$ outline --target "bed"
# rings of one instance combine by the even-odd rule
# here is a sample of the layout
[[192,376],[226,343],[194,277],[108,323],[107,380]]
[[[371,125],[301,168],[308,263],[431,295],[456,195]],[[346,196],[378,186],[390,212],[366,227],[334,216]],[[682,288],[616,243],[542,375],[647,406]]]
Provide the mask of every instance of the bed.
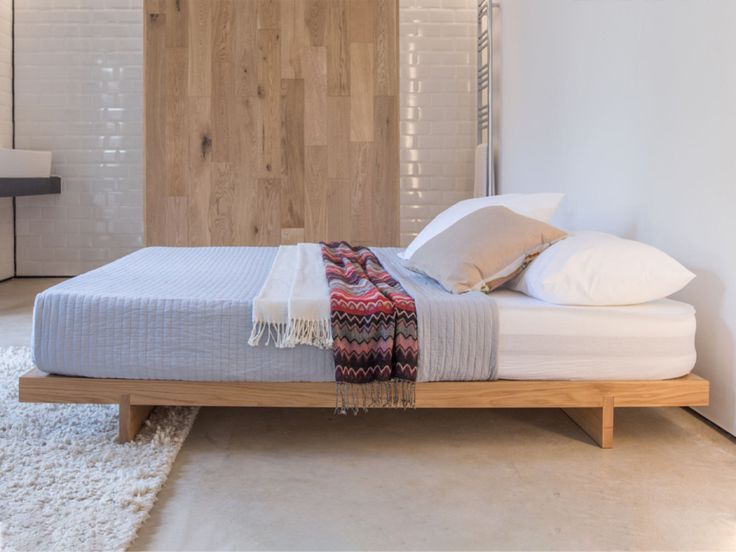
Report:
[[[268,274],[277,249],[266,247],[172,248],[150,247],[44,291],[36,299],[32,342],[36,369],[21,377],[20,396],[22,401],[119,403],[120,407],[120,441],[132,439],[152,406],[173,404],[196,405],[335,407],[334,362],[330,351],[306,346],[285,349],[249,346],[252,302]],[[459,296],[445,293],[432,280],[405,269],[394,248],[377,248],[376,255],[417,301],[420,338],[419,374],[416,392],[416,407],[562,407],[602,448],[612,446],[614,406],[692,406],[708,404],[708,382],[691,373],[695,360],[695,312],[690,305],[667,299],[627,307],[579,307],[551,305],[512,291],[498,291],[488,295],[475,292]],[[493,337],[481,331],[487,326],[495,328]]]

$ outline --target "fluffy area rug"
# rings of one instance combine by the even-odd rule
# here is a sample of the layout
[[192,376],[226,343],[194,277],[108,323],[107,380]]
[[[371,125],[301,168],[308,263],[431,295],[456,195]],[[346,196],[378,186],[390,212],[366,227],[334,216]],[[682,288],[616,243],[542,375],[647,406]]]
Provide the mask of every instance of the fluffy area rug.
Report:
[[27,404],[18,402],[18,377],[33,366],[29,348],[0,349],[0,550],[86,551],[95,550],[124,550],[132,541],[151,510],[159,490],[167,478],[174,460],[196,417],[197,408],[161,407],[154,410],[149,420],[135,441],[122,445],[114,443],[117,436],[117,407],[108,405]]

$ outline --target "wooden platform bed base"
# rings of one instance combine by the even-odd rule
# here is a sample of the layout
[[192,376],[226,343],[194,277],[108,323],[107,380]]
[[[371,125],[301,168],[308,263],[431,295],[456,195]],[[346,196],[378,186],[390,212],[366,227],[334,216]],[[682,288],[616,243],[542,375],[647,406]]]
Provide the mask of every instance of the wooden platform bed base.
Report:
[[[691,374],[677,379],[657,381],[521,381],[504,380],[477,382],[437,382],[416,384],[416,408],[562,408],[601,448],[612,448],[615,407],[705,406],[709,400],[709,382],[697,375]],[[20,402],[119,404],[119,442],[133,440],[154,405],[211,406],[335,408],[335,383],[262,383],[103,379],[49,375],[34,368],[20,378]]]

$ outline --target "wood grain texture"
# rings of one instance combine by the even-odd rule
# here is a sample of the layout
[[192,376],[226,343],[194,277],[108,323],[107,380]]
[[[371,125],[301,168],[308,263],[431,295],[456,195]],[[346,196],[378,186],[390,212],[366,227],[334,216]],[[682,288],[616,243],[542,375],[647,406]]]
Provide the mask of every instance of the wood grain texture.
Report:
[[570,408],[564,409],[565,413],[587,434],[603,449],[612,448],[613,444],[614,416],[614,411],[615,399],[611,396],[604,396],[601,408]]
[[305,50],[303,58],[304,72],[305,103],[308,108],[304,112],[304,142],[305,146],[326,145],[330,131],[329,124],[332,114],[328,114],[327,106],[329,99],[327,95],[327,72],[326,51],[325,47],[310,47]]
[[374,31],[375,57],[375,91],[378,96],[395,96],[394,90],[399,86],[398,58],[393,54],[398,48],[398,4],[393,0],[375,0],[375,7],[376,13]]
[[374,54],[373,45],[364,43],[352,43],[350,49],[351,107],[350,119],[351,141],[358,142],[372,141],[374,136],[373,128],[374,116],[373,68]]
[[315,242],[326,239],[328,235],[328,212],[327,193],[328,181],[324,176],[327,171],[328,155],[328,146],[308,146],[306,150],[305,169],[305,242]]
[[118,443],[126,443],[134,440],[137,434],[147,419],[153,407],[148,405],[132,405],[128,394],[120,398],[119,407],[119,426]]
[[211,103],[209,97],[189,97],[188,125],[189,139],[187,161],[189,165],[187,198],[188,202],[188,221],[186,245],[195,246],[204,246],[211,243],[211,239],[209,223],[209,197],[212,184],[212,143],[211,120]]
[[[505,380],[470,382],[439,382],[419,383],[416,387],[416,404],[418,408],[570,408],[603,407],[605,397],[614,397],[616,407],[706,406],[709,401],[709,382],[693,373],[679,378],[666,380],[587,381],[525,380]],[[19,378],[19,398],[21,402],[76,403],[118,403],[122,395],[130,395],[132,404],[223,406],[278,406],[335,408],[335,382],[315,383],[273,383],[106,379],[50,375],[34,368]]]
[[328,5],[327,24],[325,38],[327,49],[327,83],[329,95],[350,95],[350,71],[351,67],[350,52],[351,43],[350,34],[350,0],[329,0]]
[[282,96],[281,101],[282,115],[281,120],[282,124],[281,135],[282,143],[281,150],[283,155],[281,165],[281,211],[280,224],[282,228],[304,228],[304,206],[305,196],[304,173],[304,136],[305,132],[304,127],[304,81],[300,79],[283,79],[282,84]]
[[[209,0],[188,0],[190,16],[188,26],[189,39],[187,51],[189,63],[188,80],[188,89],[191,97],[210,97],[212,88],[211,72],[212,54],[212,10],[214,3]],[[146,80],[146,95],[148,95],[148,84]]]
[[146,187],[145,200],[145,217],[144,222],[146,241],[162,242],[166,234],[163,214],[165,210],[168,191],[165,186],[166,166],[166,36],[165,15],[156,0],[148,0],[145,5],[144,22],[144,76],[146,89],[145,98],[145,112],[155,116],[147,116],[145,120],[146,161],[145,169],[146,181],[154,184]]
[[327,22],[329,0],[304,0],[305,6],[305,24],[309,46],[325,46],[326,23]]
[[[612,445],[614,407],[704,406],[709,402],[709,382],[693,373],[680,378],[670,380],[616,381],[521,381],[443,382],[419,383],[416,387],[416,407],[421,408],[562,408],[590,435],[604,448]],[[335,383],[270,383],[101,379],[48,375],[34,368],[19,379],[19,400],[23,402],[122,404],[126,401],[130,405],[241,406],[261,407],[314,407],[335,408]]]
[[188,46],[188,35],[189,3],[183,3],[179,0],[165,0],[165,8],[168,15],[166,22],[166,43],[167,47],[184,47]]
[[398,245],[399,233],[398,0],[145,0],[146,244],[153,245],[273,245],[298,241],[347,240],[366,245]]
[[305,0],[281,0],[280,24],[282,45],[281,50],[281,77],[287,79],[300,79],[304,77],[302,69],[302,59],[308,45],[307,31],[305,13]]

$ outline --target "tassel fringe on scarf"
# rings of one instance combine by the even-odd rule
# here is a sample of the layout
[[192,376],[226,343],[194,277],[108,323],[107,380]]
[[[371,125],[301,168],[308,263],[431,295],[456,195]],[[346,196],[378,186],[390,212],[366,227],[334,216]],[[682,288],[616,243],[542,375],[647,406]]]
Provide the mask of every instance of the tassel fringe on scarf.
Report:
[[414,408],[416,399],[415,394],[415,382],[397,379],[389,381],[374,381],[369,383],[357,384],[337,382],[336,413],[345,414],[350,411],[357,415],[361,410],[365,412],[370,408]]

